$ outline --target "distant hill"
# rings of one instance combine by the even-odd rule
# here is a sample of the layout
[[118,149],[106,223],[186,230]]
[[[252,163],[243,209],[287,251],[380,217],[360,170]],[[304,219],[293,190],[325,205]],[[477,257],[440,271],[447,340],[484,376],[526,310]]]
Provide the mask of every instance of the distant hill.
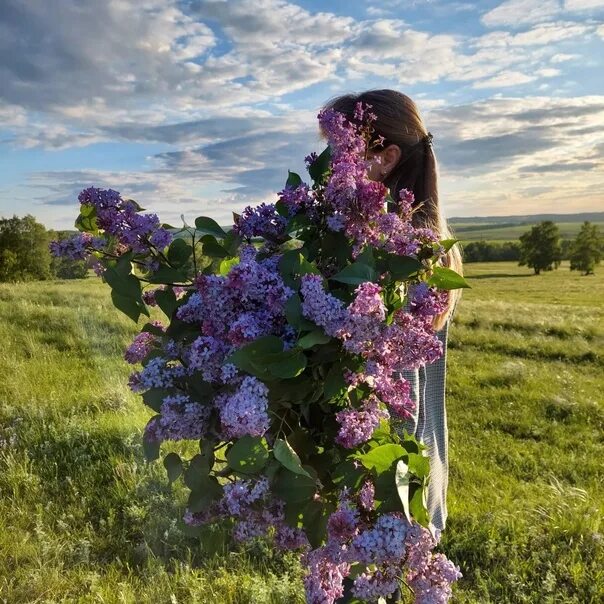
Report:
[[455,217],[449,218],[448,222],[453,225],[458,224],[496,224],[500,225],[531,224],[546,220],[563,223],[588,221],[593,222],[604,222],[604,212],[587,212],[585,213],[563,214],[545,214],[523,215],[495,216]]
[[599,226],[604,234],[604,212],[588,212],[586,213],[564,214],[545,214],[500,216],[456,217],[450,218],[448,221],[455,236],[465,242],[482,240],[487,241],[515,241],[533,225],[545,220],[551,220],[557,224],[563,239],[573,239],[579,231],[582,223],[587,220]]

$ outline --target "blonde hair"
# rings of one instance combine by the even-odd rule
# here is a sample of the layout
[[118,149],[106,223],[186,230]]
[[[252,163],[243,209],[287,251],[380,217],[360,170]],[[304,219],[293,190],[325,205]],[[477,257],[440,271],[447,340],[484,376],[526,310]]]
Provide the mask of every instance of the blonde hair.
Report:
[[[406,189],[413,191],[415,198],[414,210],[412,220],[415,227],[432,229],[441,240],[454,238],[452,233],[440,210],[438,190],[438,168],[436,158],[432,144],[427,142],[428,133],[417,107],[413,100],[398,91],[384,89],[367,91],[359,94],[348,94],[336,97],[328,101],[323,108],[336,110],[344,114],[349,121],[354,121],[354,111],[357,103],[362,102],[372,106],[370,111],[378,117],[373,123],[374,130],[373,141],[383,136],[382,149],[392,144],[397,145],[402,151],[400,160],[393,170],[382,181],[389,189],[394,200],[398,200],[400,191]],[[439,331],[452,316],[462,290],[450,290],[448,309],[434,318],[434,328]],[[447,253],[442,262],[445,266],[463,275],[463,265],[461,253],[456,243]]]

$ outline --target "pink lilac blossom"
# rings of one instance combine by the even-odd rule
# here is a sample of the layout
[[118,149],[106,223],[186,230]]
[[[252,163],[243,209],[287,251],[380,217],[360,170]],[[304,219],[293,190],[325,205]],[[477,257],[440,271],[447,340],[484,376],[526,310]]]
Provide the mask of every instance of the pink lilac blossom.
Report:
[[375,502],[374,498],[375,492],[375,488],[373,484],[370,480],[366,480],[358,493],[358,497],[359,505],[361,509],[368,512],[374,510],[375,506]]
[[308,572],[304,579],[307,604],[332,604],[344,594],[343,581],[350,573],[351,564],[343,557],[341,549],[332,545],[327,545],[308,552],[304,557],[304,562]]
[[279,193],[280,201],[285,205],[290,215],[294,215],[300,212],[308,210],[313,204],[314,200],[311,194],[311,190],[307,184],[301,184],[295,187],[287,186]]
[[261,436],[267,431],[270,425],[270,420],[268,414],[268,388],[259,380],[252,376],[245,376],[234,393],[221,393],[213,400],[220,414],[221,424],[225,439],[240,438],[247,435],[254,436]]
[[449,294],[448,290],[439,290],[434,287],[430,287],[425,281],[411,287],[409,307],[410,312],[421,317],[431,317],[445,312],[447,309]]
[[337,510],[329,516],[327,527],[328,539],[333,542],[341,544],[350,540],[358,533],[359,519],[358,510],[346,500],[343,500]]
[[390,416],[387,411],[380,408],[378,398],[371,394],[366,400],[360,409],[346,409],[337,413],[335,417],[340,425],[340,429],[335,439],[337,443],[346,448],[354,448],[363,443],[368,441],[379,424],[381,419],[386,419]]

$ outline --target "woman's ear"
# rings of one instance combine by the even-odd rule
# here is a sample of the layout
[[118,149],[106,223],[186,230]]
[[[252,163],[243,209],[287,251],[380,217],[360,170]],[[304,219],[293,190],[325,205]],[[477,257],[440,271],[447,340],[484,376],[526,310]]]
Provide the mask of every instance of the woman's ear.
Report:
[[382,162],[381,169],[386,177],[399,162],[402,156],[402,152],[399,146],[394,144],[390,144],[382,153]]

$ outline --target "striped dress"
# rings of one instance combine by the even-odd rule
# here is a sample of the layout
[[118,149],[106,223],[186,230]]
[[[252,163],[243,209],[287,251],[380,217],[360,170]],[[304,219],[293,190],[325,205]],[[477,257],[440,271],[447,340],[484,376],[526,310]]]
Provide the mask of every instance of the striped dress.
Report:
[[436,529],[444,530],[447,517],[447,508],[446,501],[448,482],[448,436],[445,395],[447,346],[450,318],[437,334],[443,345],[443,354],[436,362],[422,366],[418,369],[401,371],[400,375],[411,383],[411,395],[416,405],[414,416],[397,425],[401,436],[403,428],[426,445],[430,463],[430,472],[427,496],[427,506],[431,521]]

